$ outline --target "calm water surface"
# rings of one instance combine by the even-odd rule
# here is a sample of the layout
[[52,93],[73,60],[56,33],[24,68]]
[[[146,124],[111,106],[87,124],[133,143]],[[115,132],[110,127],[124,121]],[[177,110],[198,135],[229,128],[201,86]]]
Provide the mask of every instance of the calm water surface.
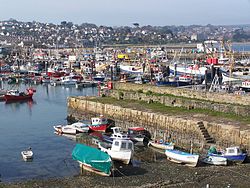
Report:
[[[7,182],[25,180],[35,178],[43,178],[56,177],[71,176],[79,173],[77,162],[73,161],[71,158],[71,152],[76,142],[61,136],[55,135],[52,126],[58,124],[66,124],[67,108],[66,100],[68,96],[77,96],[81,95],[86,96],[90,96],[97,95],[97,88],[84,88],[80,90],[75,89],[75,87],[66,88],[61,86],[56,87],[48,85],[38,85],[36,87],[37,91],[33,97],[33,102],[20,102],[10,103],[0,102],[0,155],[0,172],[2,181]],[[20,152],[26,149],[31,146],[34,153],[34,158],[32,162],[23,162]],[[28,87],[24,85],[19,85],[19,91],[24,90]],[[11,88],[7,85],[3,86],[7,89]]]
[[239,52],[243,52],[250,51],[250,43],[233,43],[232,45],[232,49],[235,51]]

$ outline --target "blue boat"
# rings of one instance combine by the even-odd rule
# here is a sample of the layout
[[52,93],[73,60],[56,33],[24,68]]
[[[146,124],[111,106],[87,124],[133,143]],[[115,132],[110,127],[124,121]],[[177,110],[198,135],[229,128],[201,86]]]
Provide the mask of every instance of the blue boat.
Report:
[[208,156],[216,156],[223,157],[230,161],[236,162],[240,162],[240,163],[244,162],[245,158],[246,160],[247,154],[248,153],[243,153],[241,149],[238,146],[234,147],[225,148],[227,149],[224,151],[217,151],[215,147],[211,146],[208,152]]

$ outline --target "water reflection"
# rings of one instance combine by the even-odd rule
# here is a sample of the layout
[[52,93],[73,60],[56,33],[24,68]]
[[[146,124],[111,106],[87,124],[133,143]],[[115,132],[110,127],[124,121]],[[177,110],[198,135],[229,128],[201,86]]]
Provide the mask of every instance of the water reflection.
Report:
[[20,111],[23,108],[21,107],[25,107],[25,105],[31,114],[32,112],[32,107],[37,104],[36,101],[35,101],[32,99],[27,99],[29,100],[13,101],[6,101],[5,103],[5,107],[8,108],[9,108],[14,112]]
[[54,132],[55,135],[60,136],[61,136],[70,140],[75,141],[76,141],[77,135],[73,135],[67,134],[62,133]]

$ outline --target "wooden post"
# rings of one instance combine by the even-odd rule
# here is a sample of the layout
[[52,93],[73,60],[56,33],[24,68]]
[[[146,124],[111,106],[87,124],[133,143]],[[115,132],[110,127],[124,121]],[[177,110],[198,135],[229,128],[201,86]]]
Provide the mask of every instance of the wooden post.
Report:
[[191,141],[191,146],[190,153],[193,154],[193,141],[191,139],[190,143]]

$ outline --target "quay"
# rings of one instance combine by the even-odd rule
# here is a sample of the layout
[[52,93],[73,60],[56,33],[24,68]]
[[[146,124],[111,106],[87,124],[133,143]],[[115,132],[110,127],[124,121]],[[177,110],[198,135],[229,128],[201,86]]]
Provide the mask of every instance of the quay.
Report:
[[[182,95],[193,99],[209,101],[216,105],[221,105],[223,106],[217,107],[222,109],[227,107],[223,105],[238,105],[238,110],[249,112],[250,106],[249,97],[226,94],[203,93],[198,91],[193,91],[185,89],[177,89],[152,86],[147,86],[135,84],[123,83],[115,83],[114,88],[120,92],[120,97],[116,92],[117,99],[105,102],[105,97],[94,98],[82,97],[68,97],[68,116],[79,118],[79,114],[89,113],[96,114],[103,114],[109,118],[113,119],[121,125],[125,126],[138,125],[143,126],[151,132],[159,136],[163,136],[163,133],[174,138],[178,144],[187,149],[190,147],[190,140],[193,141],[196,151],[201,151],[209,147],[211,143],[216,145],[219,147],[228,147],[234,145],[238,145],[248,150],[250,149],[250,134],[249,121],[241,122],[237,119],[228,119],[221,116],[213,117],[209,115],[199,113],[199,109],[192,113],[193,108],[184,107],[190,112],[185,114],[181,114],[177,112],[172,114],[164,110],[160,111],[145,108],[145,106],[140,106],[135,104],[144,101],[140,97],[137,99],[133,96],[135,100],[128,100],[126,91],[137,90],[144,91],[150,93],[148,90],[166,93],[170,93],[175,96],[176,100]],[[155,103],[156,97],[151,97],[145,105]],[[236,116],[244,118],[235,112]],[[181,104],[173,107],[181,107]],[[212,110],[216,113],[221,113],[217,111]],[[240,109],[243,105],[245,108]],[[231,116],[235,116],[232,112]]]

